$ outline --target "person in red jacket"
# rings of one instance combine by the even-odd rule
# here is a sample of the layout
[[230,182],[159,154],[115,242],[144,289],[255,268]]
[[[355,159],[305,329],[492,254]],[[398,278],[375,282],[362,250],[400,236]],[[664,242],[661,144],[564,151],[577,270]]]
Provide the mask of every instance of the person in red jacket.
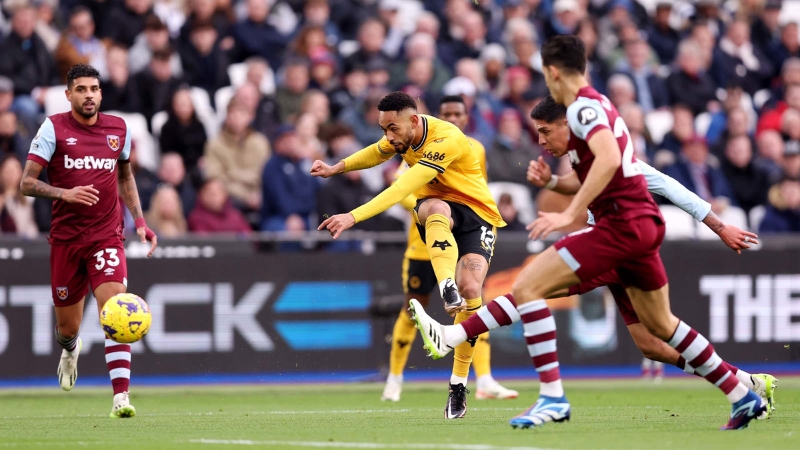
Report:
[[188,220],[189,231],[200,233],[220,233],[224,232],[248,234],[253,231],[241,211],[235,209],[223,184],[220,180],[212,178],[205,181],[200,190],[197,204],[190,214]]

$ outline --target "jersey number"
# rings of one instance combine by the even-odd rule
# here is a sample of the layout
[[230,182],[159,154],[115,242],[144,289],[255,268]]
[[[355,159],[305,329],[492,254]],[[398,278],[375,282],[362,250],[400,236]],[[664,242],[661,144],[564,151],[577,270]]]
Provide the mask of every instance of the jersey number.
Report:
[[492,230],[489,230],[487,227],[483,226],[481,227],[482,233],[480,239],[483,244],[488,248],[492,248],[492,245],[495,239],[495,237]]
[[[110,248],[108,249],[102,250],[94,254],[97,260],[97,264],[94,266],[98,270],[102,270],[106,264],[110,267],[115,267],[119,265],[120,261],[117,255],[117,249]],[[104,258],[104,253],[108,253],[108,257]]]
[[626,137],[626,146],[623,152],[621,166],[622,164],[623,177],[628,178],[642,174],[642,168],[633,160],[634,149],[629,131],[624,121],[620,116],[615,121],[613,130],[615,138]]

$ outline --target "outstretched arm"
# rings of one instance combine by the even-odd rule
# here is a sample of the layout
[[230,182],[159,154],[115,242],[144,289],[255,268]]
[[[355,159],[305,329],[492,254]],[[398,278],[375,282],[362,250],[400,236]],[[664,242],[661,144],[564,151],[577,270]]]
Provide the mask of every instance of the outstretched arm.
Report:
[[386,140],[382,140],[353,154],[331,166],[322,161],[317,160],[313,163],[310,171],[311,175],[324,178],[350,171],[367,169],[379,165],[395,156],[395,151],[382,148],[381,144]]

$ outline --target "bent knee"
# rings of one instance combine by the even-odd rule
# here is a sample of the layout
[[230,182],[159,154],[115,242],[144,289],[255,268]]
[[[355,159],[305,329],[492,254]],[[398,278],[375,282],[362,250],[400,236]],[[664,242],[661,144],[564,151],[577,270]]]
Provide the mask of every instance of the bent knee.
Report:
[[475,299],[481,297],[482,291],[482,287],[480,283],[475,282],[471,281],[459,286],[459,293],[463,299]]
[[79,334],[80,326],[80,322],[76,321],[66,321],[62,322],[59,322],[57,327],[58,329],[58,334],[65,338],[71,338],[76,336]]

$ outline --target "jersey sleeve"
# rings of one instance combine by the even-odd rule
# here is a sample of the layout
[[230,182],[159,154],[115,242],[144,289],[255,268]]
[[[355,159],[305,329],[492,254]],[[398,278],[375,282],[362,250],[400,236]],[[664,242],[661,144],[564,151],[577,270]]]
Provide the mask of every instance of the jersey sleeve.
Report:
[[660,172],[642,161],[637,161],[647,182],[649,191],[664,197],[693,217],[699,222],[703,221],[711,210],[711,205],[672,178]]
[[125,121],[125,130],[126,128],[125,141],[123,147],[118,159],[122,161],[129,161],[130,157],[132,142],[132,138],[130,128]]
[[[417,164],[436,170],[438,173],[443,174],[451,163],[456,160],[461,156],[463,149],[463,144],[469,145],[468,140],[467,142],[461,141],[455,136],[450,135],[434,141],[430,144],[424,146],[422,150],[423,154]],[[467,139],[463,136],[462,139]]]
[[568,125],[572,133],[582,140],[588,141],[593,134],[602,129],[611,129],[608,117],[605,110],[600,103],[596,100],[585,98],[579,98],[567,108],[567,119]]
[[353,154],[343,159],[346,172],[357,170],[367,169],[378,165],[394,157],[396,153],[384,136],[380,141]]
[[54,127],[51,120],[48,117],[40,127],[30,146],[29,153],[27,159],[34,161],[44,166],[48,164],[55,153],[56,145],[56,140]]

